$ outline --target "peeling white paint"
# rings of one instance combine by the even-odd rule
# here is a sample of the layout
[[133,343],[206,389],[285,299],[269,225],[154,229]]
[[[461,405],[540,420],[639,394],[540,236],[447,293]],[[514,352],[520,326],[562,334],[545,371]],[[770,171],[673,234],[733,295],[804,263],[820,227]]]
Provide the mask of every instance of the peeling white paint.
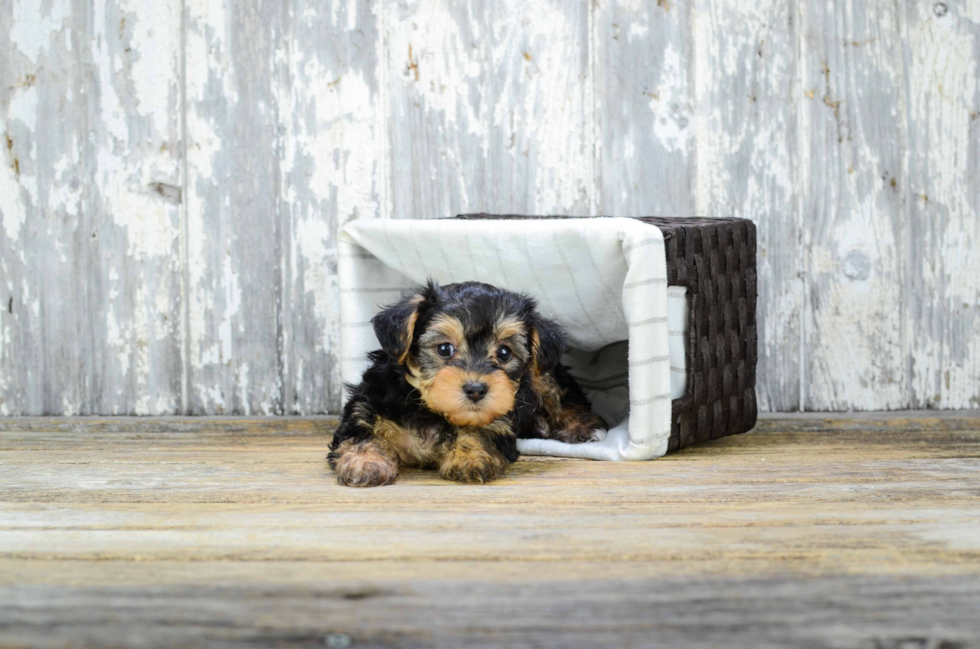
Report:
[[331,298],[329,287],[334,279],[330,275],[326,262],[333,256],[326,246],[333,239],[328,222],[317,219],[307,219],[297,223],[296,253],[304,268],[304,276],[307,288],[312,293],[314,300],[314,312],[321,325],[325,325],[335,305]]
[[[815,222],[809,227],[807,280],[808,289],[806,345],[808,409],[890,409],[908,405],[910,391],[907,358],[908,331],[905,325],[905,220],[901,198],[909,181],[903,148],[907,133],[898,4],[846,2],[832,14],[808,13],[805,28],[827,31],[828,37],[811,52],[802,89],[804,129],[813,142],[806,162],[814,181],[805,199],[805,219]],[[894,120],[883,113],[883,106],[895,111]],[[882,137],[883,127],[895,137]]]
[[910,69],[911,105],[912,116],[916,123],[928,125],[930,131],[920,135],[929,142],[929,153],[932,164],[928,170],[931,195],[957,214],[966,214],[970,208],[970,198],[975,198],[978,188],[965,181],[969,178],[969,140],[959,135],[970,132],[971,120],[976,119],[971,113],[977,106],[977,77],[976,44],[972,33],[955,29],[951,21],[935,20],[928,16],[920,16],[919,22],[911,28],[909,48],[913,55]]
[[688,99],[688,78],[679,51],[671,45],[665,48],[663,66],[655,95],[650,97],[650,109],[655,113],[654,122],[654,133],[667,151],[678,152],[685,152],[690,148],[694,130],[692,122],[692,107]]
[[515,79],[507,87],[515,94],[511,100],[506,94],[499,100],[505,102],[524,100],[525,121],[522,128],[533,134],[534,200],[529,207],[532,214],[591,214],[595,208],[593,196],[596,192],[593,153],[595,146],[594,119],[593,72],[587,68],[579,74],[574,74],[578,67],[574,57],[578,50],[573,45],[587,37],[587,20],[584,25],[570,20],[576,6],[553,6],[547,3],[526,3],[527,12],[522,18],[521,26],[531,32],[527,37],[535,66],[528,65],[528,72],[536,87],[536,93],[528,92],[527,80]]
[[[549,3],[511,3],[492,14],[482,5],[471,13],[452,5],[426,0],[396,13],[386,30],[390,95],[387,119],[416,125],[404,133],[394,132],[391,154],[394,217],[436,217],[497,203],[502,211],[549,213],[591,212],[595,191],[591,75],[579,44],[588,41],[587,7],[583,5],[554,6]],[[418,176],[423,183],[404,183],[401,179]]]
[[110,25],[106,13],[108,3],[96,3],[94,7],[95,43],[93,54],[98,74],[98,83],[97,87],[100,109],[100,118],[103,128],[113,137],[122,142],[127,141],[128,133],[127,117],[112,79],[118,67],[118,53],[110,49],[109,40],[105,32],[106,29],[119,29],[114,25]]
[[185,62],[186,82],[189,102],[204,102],[216,99],[206,94],[210,78],[213,73],[221,83],[222,89],[221,99],[233,103],[238,102],[238,94],[233,84],[232,53],[228,51],[228,30],[227,15],[232,7],[220,1],[200,0],[187,0],[186,8],[188,20],[188,27],[186,35],[188,55]]
[[29,132],[34,133],[37,128],[38,98],[37,88],[34,84],[26,87],[15,87],[12,92],[12,97],[7,112],[7,119],[8,123],[12,122],[16,120],[20,121]]
[[311,60],[304,68],[304,77],[310,80],[312,91],[305,96],[307,100],[315,102],[317,109],[317,127],[308,132],[297,133],[296,152],[312,157],[315,165],[309,187],[321,201],[331,201],[336,194],[337,212],[341,219],[347,220],[361,214],[374,214],[377,210],[376,186],[373,172],[375,161],[372,148],[363,145],[374,140],[374,125],[370,115],[363,112],[364,108],[372,106],[371,91],[362,75],[351,74],[332,78],[340,80],[330,87],[332,73]]
[[160,120],[154,124],[158,129],[166,128],[172,105],[172,97],[176,95],[175,85],[179,52],[172,46],[180,41],[179,28],[180,22],[176,12],[181,4],[174,2],[158,2],[148,3],[137,0],[120,0],[120,9],[127,14],[129,26],[133,33],[131,41],[139,46],[132,65],[132,79],[138,112],[152,120]]
[[2,222],[5,235],[11,241],[16,243],[20,235],[21,230],[26,220],[26,209],[22,197],[20,184],[11,162],[0,165],[0,214],[2,214]]
[[196,388],[200,402],[213,411],[220,414],[224,414],[226,410],[226,405],[221,388],[215,385],[207,385],[203,383],[197,383]]
[[693,166],[694,214],[705,216],[740,216],[757,222],[759,297],[757,314],[759,334],[758,396],[761,409],[794,409],[800,404],[800,350],[803,333],[800,326],[804,304],[799,278],[802,274],[798,221],[801,176],[798,169],[799,147],[808,144],[797,139],[797,116],[798,32],[785,26],[798,23],[794,8],[775,0],[750,5],[733,1],[698,1],[692,17],[693,53],[682,59],[681,69],[691,69],[694,99],[692,122],[691,162]]
[[630,24],[629,28],[628,37],[630,40],[637,39],[642,39],[649,34],[649,28],[647,25],[636,23],[635,22]]
[[[54,182],[49,186],[47,199],[49,208],[70,216],[78,216],[84,189],[82,182],[76,182],[79,161],[77,148],[62,155],[52,167]],[[63,261],[67,262],[67,256],[63,250],[58,252]]]
[[29,59],[31,63],[36,65],[39,61],[41,54],[47,51],[51,39],[56,34],[60,34],[66,45],[71,45],[67,33],[63,31],[65,21],[71,17],[71,0],[49,0],[43,3],[36,0],[14,0],[13,5],[11,28],[9,35],[10,40],[17,50]]
[[[222,337],[220,341],[212,341],[210,319],[222,311],[215,311],[216,299],[208,266],[210,245],[219,245],[221,250],[227,250],[227,242],[213,242],[208,240],[206,223],[208,219],[204,204],[196,199],[197,191],[192,191],[184,198],[187,223],[187,273],[190,289],[188,311],[188,371],[223,365],[231,360],[231,322],[226,313],[224,319],[216,324]],[[187,66],[188,106],[186,118],[188,139],[187,170],[188,187],[195,189],[203,185],[215,186],[214,164],[223,151],[223,142],[211,118],[198,112],[197,102],[204,100],[203,89],[208,82],[210,70],[203,56],[188,58]],[[221,388],[216,385],[206,385],[206,377],[195,378],[198,398],[204,408],[213,408],[213,412],[224,413],[227,406]],[[211,20],[210,24],[221,27],[223,23],[223,14],[218,3],[196,2],[187,6],[191,20]],[[196,29],[188,32],[188,51],[207,52],[210,46]],[[224,31],[216,29],[213,34],[214,39],[220,39]],[[226,251],[222,256],[225,260],[224,269],[231,265]]]
[[80,411],[79,404],[72,401],[66,394],[62,398],[61,412],[60,414],[64,416],[76,416]]
[[921,320],[910,319],[910,326],[918,326],[923,319],[928,329],[911,344],[912,380],[916,402],[934,407],[980,407],[980,337],[976,333],[980,324],[980,264],[980,227],[977,220],[980,198],[977,172],[980,149],[977,139],[961,137],[975,130],[979,112],[977,44],[980,30],[957,21],[957,17],[980,24],[980,1],[953,4],[950,12],[939,18],[926,7],[915,7],[909,27],[909,53],[910,121],[916,129],[917,149],[911,153],[916,174],[912,179],[913,218],[930,225],[920,246],[934,254],[923,255],[911,271],[924,277],[924,285],[942,289],[913,297],[924,315]]
[[[759,228],[760,399],[763,406],[792,406],[788,395],[803,392],[810,408],[898,407],[912,403],[944,407],[980,407],[980,336],[970,333],[980,320],[976,121],[980,0],[958,0],[939,16],[932,6],[844,0],[824,5],[698,0],[689,11],[635,0],[593,3],[376,3],[342,0],[323,9],[311,1],[288,0],[282,24],[240,25],[240,11],[228,0],[96,2],[91,21],[72,16],[70,0],[12,0],[11,42],[16,79],[0,115],[20,163],[19,174],[8,151],[0,155],[1,270],[16,311],[0,325],[4,369],[19,351],[10,346],[59,299],[31,282],[38,253],[27,248],[26,224],[39,213],[39,236],[52,239],[44,260],[63,269],[78,263],[77,241],[94,241],[106,253],[103,349],[106,410],[165,415],[177,407],[159,359],[178,346],[183,308],[188,319],[186,366],[197,407],[216,412],[308,412],[321,390],[340,403],[335,229],[351,218],[443,216],[468,209],[504,212],[732,214],[754,218]],[[278,207],[267,216],[268,246],[282,245],[282,271],[261,278],[235,243],[253,178],[228,179],[226,173],[255,157],[280,154]],[[250,291],[268,289],[266,282],[282,282],[280,369],[252,357]],[[179,45],[186,38],[187,170],[179,168]],[[9,397],[36,379],[0,368],[0,414],[24,413]],[[270,151],[242,151],[236,136],[241,128],[277,132]],[[92,412],[86,386],[52,398],[68,413]],[[924,250],[907,269],[904,219],[925,229],[911,249]],[[74,63],[63,54],[74,46],[92,82],[62,79]],[[242,83],[254,62],[271,62],[267,93],[260,78]],[[182,189],[181,206],[151,189],[158,182]],[[904,293],[910,272],[931,290],[911,298]],[[181,218],[186,218],[187,266],[179,264]],[[53,155],[44,136],[63,132],[67,139]],[[188,291],[180,305],[171,303],[185,271]],[[237,93],[245,86],[257,92],[244,107]],[[24,82],[44,66],[45,83]],[[91,377],[70,377],[66,384],[87,386]],[[84,215],[94,232],[74,232]],[[186,11],[186,34],[180,34],[182,4]]]
[[956,7],[959,16],[968,20],[976,24],[980,25],[980,0],[958,0]]
[[208,26],[212,32],[214,38],[221,40],[228,31],[226,16],[231,6],[220,0],[185,0],[185,9],[189,21],[197,24],[198,29]]
[[221,320],[218,326],[219,338],[221,345],[221,362],[231,362],[234,357],[233,352],[233,322],[240,309],[242,298],[241,287],[237,270],[233,266],[230,252],[223,257],[222,278],[224,282],[225,293],[224,297],[225,303]]
[[134,261],[141,261],[153,258],[172,258],[174,252],[179,232],[172,220],[172,209],[170,205],[145,191],[139,193],[128,190],[121,181],[111,182],[119,177],[101,165],[113,166],[113,160],[106,161],[100,157],[100,175],[108,181],[104,185],[102,198],[107,209],[116,224],[126,229],[128,245],[126,253]]
[[[244,411],[243,414],[247,416],[251,414],[249,385],[248,362],[241,362],[238,367],[237,376],[237,383],[239,390],[239,402],[243,404]],[[272,414],[267,411],[262,414]]]
[[[13,133],[22,133],[24,128],[32,136],[37,129],[38,96],[36,87],[30,86],[25,88],[13,88],[5,119],[6,146],[1,147],[0,166],[0,212],[5,233],[10,240],[16,242],[27,217],[27,206],[21,190],[27,190],[30,205],[37,205],[37,185],[36,178],[28,172],[28,165],[23,161],[14,158],[18,153],[23,157],[24,142],[19,136],[15,141]],[[28,144],[28,153],[32,161],[36,157],[36,144],[31,140]]]
[[214,127],[194,109],[189,109],[187,117],[189,140],[188,160],[192,162],[191,167],[194,182],[215,182],[213,163],[216,158],[222,151],[223,143]]
[[130,335],[121,325],[112,305],[110,303],[107,315],[106,324],[106,330],[107,336],[106,341],[110,348],[115,352],[118,364],[118,368],[124,377],[129,373],[129,361],[130,357],[129,350]]

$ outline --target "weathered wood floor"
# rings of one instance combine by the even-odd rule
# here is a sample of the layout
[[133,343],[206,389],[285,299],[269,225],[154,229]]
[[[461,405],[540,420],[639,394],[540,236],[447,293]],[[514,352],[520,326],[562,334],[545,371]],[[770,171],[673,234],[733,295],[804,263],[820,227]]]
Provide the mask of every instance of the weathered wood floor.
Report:
[[0,647],[324,647],[512,647],[609,646],[937,648],[980,647],[980,417],[964,414],[931,418],[916,413],[903,418],[766,419],[756,433],[724,440],[646,464],[524,459],[499,483],[479,487],[447,483],[426,472],[408,472],[392,488],[346,490],[334,484],[323,459],[331,425],[328,420],[135,420],[35,419],[0,420]]

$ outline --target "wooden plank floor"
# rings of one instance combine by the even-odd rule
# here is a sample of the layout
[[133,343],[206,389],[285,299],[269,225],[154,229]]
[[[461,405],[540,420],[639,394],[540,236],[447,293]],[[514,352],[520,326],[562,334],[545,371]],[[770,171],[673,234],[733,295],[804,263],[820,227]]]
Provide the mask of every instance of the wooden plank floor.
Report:
[[905,648],[944,649],[980,647],[980,422],[973,412],[940,416],[913,413],[888,417],[766,419],[753,434],[730,438],[644,464],[522,459],[500,483],[471,487],[441,481],[430,472],[408,471],[391,487],[358,491],[335,486],[323,458],[333,422],[323,419],[0,419],[0,647],[494,647],[624,646]]

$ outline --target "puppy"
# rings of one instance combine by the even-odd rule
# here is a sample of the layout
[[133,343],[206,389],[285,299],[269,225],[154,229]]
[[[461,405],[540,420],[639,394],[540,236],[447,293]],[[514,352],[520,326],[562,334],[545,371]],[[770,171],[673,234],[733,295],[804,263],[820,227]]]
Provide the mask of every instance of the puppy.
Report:
[[392,484],[402,466],[436,469],[442,478],[469,483],[487,483],[499,477],[518,456],[517,437],[540,437],[575,443],[603,439],[606,423],[590,412],[590,401],[559,361],[566,347],[566,335],[559,325],[538,315],[534,299],[482,283],[466,282],[440,287],[432,282],[404,295],[400,301],[383,309],[371,320],[382,349],[369,353],[372,364],[358,386],[348,386],[349,396],[327,458],[341,485],[363,487]]

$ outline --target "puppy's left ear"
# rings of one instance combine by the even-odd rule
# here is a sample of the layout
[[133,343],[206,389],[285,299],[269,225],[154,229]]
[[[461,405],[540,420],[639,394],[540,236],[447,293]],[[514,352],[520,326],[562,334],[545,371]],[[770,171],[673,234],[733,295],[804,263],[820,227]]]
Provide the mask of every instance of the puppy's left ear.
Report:
[[430,280],[427,285],[404,294],[399,301],[386,307],[374,316],[371,321],[378,339],[383,349],[401,365],[405,362],[414,339],[416,324],[421,313],[429,307],[435,304],[438,298],[438,287]]
[[551,370],[559,363],[567,345],[567,336],[563,328],[557,323],[534,313],[530,319],[531,325],[532,356],[540,372],[547,372]]

